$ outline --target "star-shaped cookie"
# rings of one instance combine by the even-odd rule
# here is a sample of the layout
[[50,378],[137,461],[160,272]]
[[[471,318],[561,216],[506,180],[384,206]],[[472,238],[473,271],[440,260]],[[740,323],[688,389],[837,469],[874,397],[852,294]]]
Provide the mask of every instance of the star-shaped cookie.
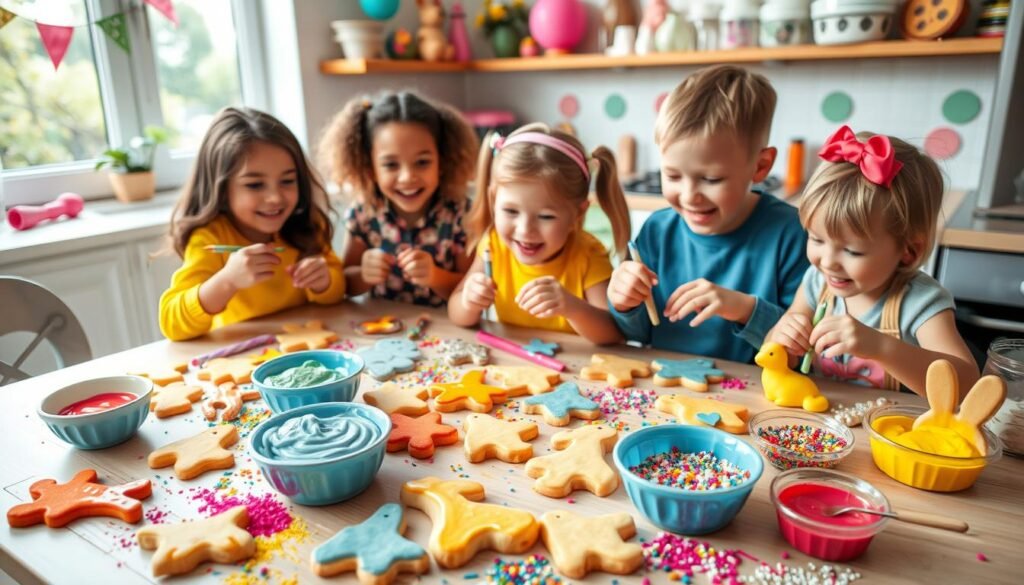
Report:
[[283,352],[288,353],[305,350],[327,348],[331,342],[337,341],[339,337],[334,331],[324,330],[322,321],[312,320],[303,325],[289,324],[283,325],[284,333],[278,334],[277,339]]
[[421,387],[401,387],[391,382],[382,383],[376,390],[366,391],[363,396],[365,402],[380,409],[388,414],[397,413],[412,416],[421,415],[430,411],[426,400],[429,395],[428,389]]
[[547,423],[554,426],[567,426],[573,417],[592,421],[600,416],[600,408],[597,403],[581,395],[578,386],[572,382],[566,382],[559,385],[553,392],[538,395],[523,399],[521,408],[523,412],[529,414],[542,414]]
[[430,458],[434,454],[435,446],[450,445],[458,442],[458,430],[454,427],[441,423],[441,414],[436,412],[431,412],[414,418],[395,413],[390,415],[393,426],[387,441],[387,452],[393,452],[407,449],[410,455],[415,458],[422,459]]
[[681,385],[690,390],[698,392],[708,392],[708,383],[720,383],[724,378],[724,371],[715,368],[713,360],[703,359],[675,360],[658,358],[652,361],[651,366],[656,373],[653,379],[655,385],[669,387]]
[[441,412],[452,412],[463,409],[467,409],[479,412],[489,412],[495,403],[504,403],[507,398],[507,393],[505,389],[484,384],[484,370],[471,370],[463,375],[459,382],[435,384],[430,387],[430,393],[435,399],[435,409]]
[[415,365],[415,361],[421,359],[422,355],[415,342],[405,339],[385,339],[376,342],[373,347],[357,349],[357,354],[363,358],[368,374],[378,380],[386,380],[398,373],[411,371]]

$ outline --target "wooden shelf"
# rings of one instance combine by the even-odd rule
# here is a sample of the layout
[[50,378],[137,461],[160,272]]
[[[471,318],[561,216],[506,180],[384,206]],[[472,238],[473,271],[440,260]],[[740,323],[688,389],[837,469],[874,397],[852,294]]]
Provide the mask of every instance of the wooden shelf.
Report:
[[609,57],[598,54],[575,54],[551,57],[495,59],[476,60],[465,63],[430,63],[421,61],[375,60],[351,60],[339,59],[322,61],[320,67],[322,74],[349,75],[403,73],[511,72],[663,67],[723,63],[752,63],[778,61],[802,61],[945,56],[991,54],[999,54],[1002,48],[1002,38],[960,38],[942,41],[888,41],[836,46],[805,45],[773,48],[752,48],[699,52],[656,53],[640,56]]

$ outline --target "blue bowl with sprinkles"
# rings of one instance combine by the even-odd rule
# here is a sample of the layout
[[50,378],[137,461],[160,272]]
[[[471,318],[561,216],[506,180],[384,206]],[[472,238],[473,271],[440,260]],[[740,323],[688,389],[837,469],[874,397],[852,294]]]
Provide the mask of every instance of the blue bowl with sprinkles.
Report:
[[[701,535],[717,531],[729,524],[741,509],[763,472],[764,466],[761,456],[753,447],[735,436],[713,428],[674,424],[666,424],[639,429],[617,443],[613,451],[613,458],[631,501],[647,520],[662,530],[685,535]],[[690,471],[674,473],[685,468]]]
[[[261,364],[252,374],[252,381],[271,410],[275,413],[282,413],[293,409],[315,404],[333,402],[351,402],[358,390],[365,365],[363,358],[356,354],[338,350],[313,350],[285,354]],[[287,370],[301,366],[308,361],[315,361],[327,368],[339,372],[343,376],[339,380],[298,388],[287,388],[275,386],[267,379],[281,374]]]
[[251,453],[263,475],[273,488],[299,505],[320,506],[341,502],[356,496],[371,485],[382,464],[392,424],[387,414],[377,408],[360,403],[339,402],[312,405],[294,409],[274,416],[261,423],[251,435]]

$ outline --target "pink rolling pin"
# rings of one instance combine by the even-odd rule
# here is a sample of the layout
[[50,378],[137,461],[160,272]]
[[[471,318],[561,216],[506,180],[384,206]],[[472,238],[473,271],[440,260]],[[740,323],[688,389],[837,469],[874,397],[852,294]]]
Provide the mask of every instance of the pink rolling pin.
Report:
[[533,354],[526,351],[519,345],[509,340],[497,336],[484,331],[477,331],[476,336],[477,341],[481,343],[500,350],[505,351],[523,359],[533,362],[537,364],[560,372],[565,370],[567,366],[558,360],[541,354]]
[[212,352],[195,357],[191,361],[192,365],[197,366],[216,358],[233,355],[255,348],[271,344],[276,342],[276,336],[271,334],[265,334],[231,345],[222,348]]
[[64,215],[74,219],[82,211],[84,203],[80,195],[73,193],[62,193],[53,201],[41,206],[17,206],[10,208],[7,212],[8,223],[16,230],[26,230],[45,220],[54,220]]

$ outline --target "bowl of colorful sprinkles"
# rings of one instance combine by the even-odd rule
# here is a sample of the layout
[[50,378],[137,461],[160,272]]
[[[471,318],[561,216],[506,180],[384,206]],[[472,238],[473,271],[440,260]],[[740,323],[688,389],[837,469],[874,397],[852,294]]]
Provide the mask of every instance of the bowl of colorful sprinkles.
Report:
[[833,468],[854,450],[854,435],[849,428],[832,418],[813,413],[788,409],[777,409],[760,412],[749,420],[749,429],[759,451],[774,467],[783,470],[807,467]]
[[278,413],[313,404],[332,402],[350,402],[358,390],[362,372],[365,366],[364,360],[358,354],[337,350],[312,350],[286,354],[263,363],[251,374],[253,382],[272,411]]
[[695,535],[717,531],[733,520],[764,471],[763,461],[755,449],[735,436],[712,428],[673,424],[667,424],[643,428],[628,435],[615,445],[613,458],[632,503],[655,526],[673,533]]

